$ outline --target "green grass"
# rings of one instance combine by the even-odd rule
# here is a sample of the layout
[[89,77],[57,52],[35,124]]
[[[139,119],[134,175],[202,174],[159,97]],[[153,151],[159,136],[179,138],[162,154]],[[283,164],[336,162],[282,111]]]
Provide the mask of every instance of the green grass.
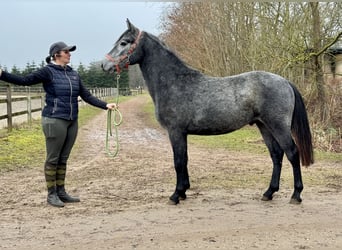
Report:
[[13,129],[12,132],[0,138],[0,171],[7,170],[12,170],[16,168],[25,167],[36,167],[34,166],[42,165],[45,157],[45,148],[44,137],[41,128],[40,121],[36,121],[30,126],[26,125]]
[[263,142],[262,138],[258,129],[254,126],[248,126],[228,134],[213,136],[195,136],[193,135],[189,136],[189,142],[211,148],[221,148],[233,151],[247,151],[253,153],[268,153],[266,146]]

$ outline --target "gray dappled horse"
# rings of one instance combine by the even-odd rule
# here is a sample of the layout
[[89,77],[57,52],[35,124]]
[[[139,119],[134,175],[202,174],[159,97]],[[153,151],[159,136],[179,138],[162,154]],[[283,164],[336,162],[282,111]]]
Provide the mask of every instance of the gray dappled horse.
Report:
[[303,186],[300,165],[300,158],[303,166],[308,166],[313,163],[313,151],[310,130],[306,110],[301,96],[297,89],[287,80],[278,75],[266,72],[255,71],[227,77],[211,77],[189,67],[183,62],[155,36],[139,30],[127,20],[128,29],[122,34],[106,57],[102,64],[104,71],[110,72],[119,71],[127,65],[139,64],[150,94],[155,106],[155,114],[160,124],[167,130],[174,154],[174,164],[177,178],[176,189],[169,199],[175,204],[179,203],[179,199],[186,199],[186,190],[190,188],[190,184],[187,166],[188,159],[187,150],[187,135],[215,135],[228,133],[241,128],[247,124],[253,124],[257,125],[269,150],[273,163],[273,172],[269,187],[263,195],[262,200],[271,200],[274,192],[278,191],[283,157],[285,153],[293,168],[294,182],[294,190],[290,203],[300,203],[302,200],[300,196]]

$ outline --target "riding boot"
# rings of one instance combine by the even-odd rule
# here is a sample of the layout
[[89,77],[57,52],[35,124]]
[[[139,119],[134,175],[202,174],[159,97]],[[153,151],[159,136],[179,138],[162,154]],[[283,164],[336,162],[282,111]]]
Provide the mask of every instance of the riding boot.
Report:
[[48,204],[49,204],[56,207],[64,207],[64,203],[61,201],[57,195],[56,188],[56,165],[51,164],[49,163],[45,163],[44,170],[47,188],[48,192],[47,199]]
[[78,202],[80,202],[80,198],[70,196],[65,190],[65,186],[66,168],[66,164],[58,164],[57,167],[56,184],[57,190],[57,194],[60,200],[67,203]]

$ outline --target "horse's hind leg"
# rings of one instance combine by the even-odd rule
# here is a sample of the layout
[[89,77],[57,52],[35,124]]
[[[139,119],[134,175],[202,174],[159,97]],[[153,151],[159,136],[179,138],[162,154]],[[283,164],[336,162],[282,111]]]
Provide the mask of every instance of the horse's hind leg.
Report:
[[187,135],[182,133],[178,133],[173,131],[169,132],[169,136],[172,146],[174,157],[174,163],[176,174],[177,179],[176,188],[175,192],[171,195],[170,200],[172,203],[177,204],[179,203],[179,199],[186,199],[186,190],[190,188],[190,184],[187,166],[188,161],[187,148]]
[[291,142],[292,142],[287,151],[285,151],[286,154],[289,161],[291,162],[293,170],[294,182],[294,192],[291,198],[291,199],[290,203],[294,204],[298,204],[302,202],[300,195],[303,189],[303,184],[301,172],[300,162],[300,158],[298,150],[296,145],[292,139],[291,137]]
[[303,189],[303,185],[300,166],[300,160],[299,153],[297,147],[292,138],[291,134],[290,129],[285,126],[278,124],[278,126],[272,130],[272,134],[277,141],[282,150],[284,151],[293,168],[294,184],[294,192],[291,198],[291,199],[290,203],[297,204],[301,203],[302,199],[301,199],[300,195]]
[[265,193],[263,195],[262,200],[266,201],[271,200],[272,200],[273,196],[273,194],[279,190],[280,180],[283,156],[284,156],[284,152],[281,148],[278,143],[266,127],[261,123],[257,123],[257,127],[258,126],[269,151],[273,164],[273,171],[272,176],[269,187]]

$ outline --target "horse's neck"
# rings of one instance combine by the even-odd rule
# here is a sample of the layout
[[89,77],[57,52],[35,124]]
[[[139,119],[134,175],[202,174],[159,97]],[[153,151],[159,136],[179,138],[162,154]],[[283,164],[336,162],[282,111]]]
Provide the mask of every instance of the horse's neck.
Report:
[[140,63],[140,67],[147,86],[151,95],[155,101],[157,97],[158,89],[162,89],[164,93],[167,93],[168,89],[172,86],[180,84],[187,84],[178,81],[181,75],[191,74],[195,72],[199,74],[197,71],[190,68],[183,62],[172,52],[167,49],[160,41],[155,38],[148,36],[146,43],[144,47],[144,58]]
[[[173,75],[178,74],[182,71],[188,70],[188,67],[172,52],[167,49],[160,41],[155,38],[148,37],[148,39],[144,48],[144,57],[141,63],[141,67],[142,71],[146,78],[150,78],[149,80],[156,80],[161,81],[164,78],[160,76],[168,75],[169,76]],[[162,79],[155,79],[156,75],[157,76]]]

